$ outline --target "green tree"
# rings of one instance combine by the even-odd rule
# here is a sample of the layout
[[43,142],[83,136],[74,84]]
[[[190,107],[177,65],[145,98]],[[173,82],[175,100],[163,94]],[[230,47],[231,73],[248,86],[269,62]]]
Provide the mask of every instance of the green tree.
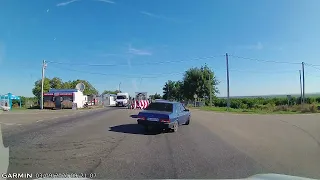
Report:
[[63,87],[63,81],[59,78],[55,77],[51,79],[50,82],[50,87],[54,89],[62,89]]
[[75,87],[72,87],[72,81],[67,81],[69,82],[63,82],[62,85],[62,89],[71,89]]
[[150,95],[149,98],[153,100],[157,99],[161,99],[162,98],[160,94],[155,93],[154,95]]
[[[35,97],[37,97],[39,100],[41,97],[41,88],[42,80],[40,79],[41,80],[37,80],[34,84],[34,89],[33,87],[32,91]],[[46,78],[44,80],[44,92],[48,92],[50,89],[50,79]]]
[[120,92],[122,92],[118,90],[112,91],[108,90],[104,90],[102,94],[116,94]]
[[183,87],[184,97],[187,99],[193,99],[194,94],[198,94],[196,95],[201,98],[207,97],[210,97],[210,89],[211,91],[211,96],[214,97],[219,92],[217,88],[217,86],[219,83],[215,76],[214,72],[206,65],[199,68],[191,68],[185,72],[183,80]]
[[[53,79],[45,78],[44,83],[44,92],[48,92],[51,88],[58,89],[71,89],[75,88],[78,83],[84,83],[85,87],[84,94],[87,95],[98,95],[99,93],[95,87],[91,85],[88,81],[84,80],[80,80],[80,79],[72,81],[64,82],[59,78],[55,77]],[[36,98],[39,99],[40,99],[41,95],[41,80],[37,80],[34,85],[34,87],[32,91]]]
[[182,81],[176,81],[174,85],[174,97],[175,99],[180,101],[185,99],[184,96],[184,82]]
[[175,82],[170,80],[167,82],[166,82],[163,88],[163,99],[170,100],[175,99]]
[[83,80],[77,79],[79,80],[72,81],[70,85],[72,86],[69,88],[75,88],[78,83],[83,83],[85,86],[84,92],[82,92],[86,95],[98,95],[99,93],[97,89],[90,84],[91,83],[85,80]]

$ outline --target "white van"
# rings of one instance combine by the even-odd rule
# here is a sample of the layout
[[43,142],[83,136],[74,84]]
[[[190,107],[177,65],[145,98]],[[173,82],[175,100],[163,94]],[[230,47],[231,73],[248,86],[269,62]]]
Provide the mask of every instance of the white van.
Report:
[[119,107],[119,106],[122,107],[128,106],[129,100],[129,93],[117,93],[116,102],[116,106]]

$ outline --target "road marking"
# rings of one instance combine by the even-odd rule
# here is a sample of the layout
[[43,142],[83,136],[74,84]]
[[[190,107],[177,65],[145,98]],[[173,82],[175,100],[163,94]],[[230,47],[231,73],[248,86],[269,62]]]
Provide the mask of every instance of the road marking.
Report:
[[35,122],[42,122],[44,120],[38,120]]
[[0,124],[9,125],[7,126],[14,125],[16,124],[14,123],[8,123],[0,122]]

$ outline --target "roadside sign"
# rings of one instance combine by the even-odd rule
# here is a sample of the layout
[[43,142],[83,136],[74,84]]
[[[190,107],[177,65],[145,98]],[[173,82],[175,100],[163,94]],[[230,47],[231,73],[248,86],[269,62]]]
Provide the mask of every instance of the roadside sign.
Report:
[[193,98],[194,97],[196,99],[198,97],[197,94],[194,94]]

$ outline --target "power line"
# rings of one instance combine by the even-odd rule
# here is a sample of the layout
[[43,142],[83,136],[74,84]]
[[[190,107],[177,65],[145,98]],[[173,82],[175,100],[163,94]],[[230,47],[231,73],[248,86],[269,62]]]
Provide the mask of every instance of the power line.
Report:
[[55,67],[53,68],[61,69],[69,71],[71,71],[83,73],[96,75],[111,76],[119,76],[127,78],[158,78],[163,76],[172,75],[178,75],[183,74],[186,72],[181,72],[167,73],[155,74],[143,75],[143,76],[136,74],[109,74],[96,72],[92,72],[79,70],[67,68],[62,67],[64,68],[58,67],[60,68]]
[[234,72],[242,72],[247,73],[262,74],[282,74],[291,73],[295,73],[297,72],[292,70],[290,71],[257,71],[245,70],[233,69],[229,69],[229,71]]
[[316,67],[320,65],[315,65],[306,63],[304,64],[315,69],[320,70],[320,68]]
[[301,62],[291,62],[281,61],[265,60],[257,59],[253,58],[241,57],[242,56],[228,55],[235,58],[248,60],[252,61],[263,62],[273,63],[284,64],[299,64],[300,66]]
[[[225,55],[217,55],[215,56],[210,56],[206,57],[196,58],[190,60],[186,60],[168,61],[152,62],[136,63],[130,64],[132,65],[136,65],[140,66],[145,65],[156,65],[161,64],[176,63],[187,62],[203,60],[208,60],[213,58],[222,57]],[[93,64],[75,63],[62,62],[52,61],[47,61],[47,63],[58,64],[72,65],[85,66],[104,66],[108,67],[119,66],[126,66],[130,65],[127,63],[117,64]]]
[[306,65],[316,67],[320,67],[320,65],[311,64],[307,63],[304,64]]
[[[142,75],[136,74],[126,74],[120,73],[122,74],[109,73],[93,72],[76,69],[61,67],[50,66],[57,69],[61,69],[63,70],[76,72],[90,74],[95,75],[112,76],[116,76],[126,78],[138,78],[142,79],[151,78],[157,78],[165,76],[176,75],[183,75],[185,72],[186,71],[180,72],[162,73],[156,74],[146,74]],[[265,73],[266,74],[278,74],[289,73],[296,72],[294,71],[286,71],[276,72],[268,71],[270,72],[264,71],[252,71],[236,69],[230,69],[231,72],[239,72],[248,73],[261,74]],[[211,67],[212,70],[217,69]]]

